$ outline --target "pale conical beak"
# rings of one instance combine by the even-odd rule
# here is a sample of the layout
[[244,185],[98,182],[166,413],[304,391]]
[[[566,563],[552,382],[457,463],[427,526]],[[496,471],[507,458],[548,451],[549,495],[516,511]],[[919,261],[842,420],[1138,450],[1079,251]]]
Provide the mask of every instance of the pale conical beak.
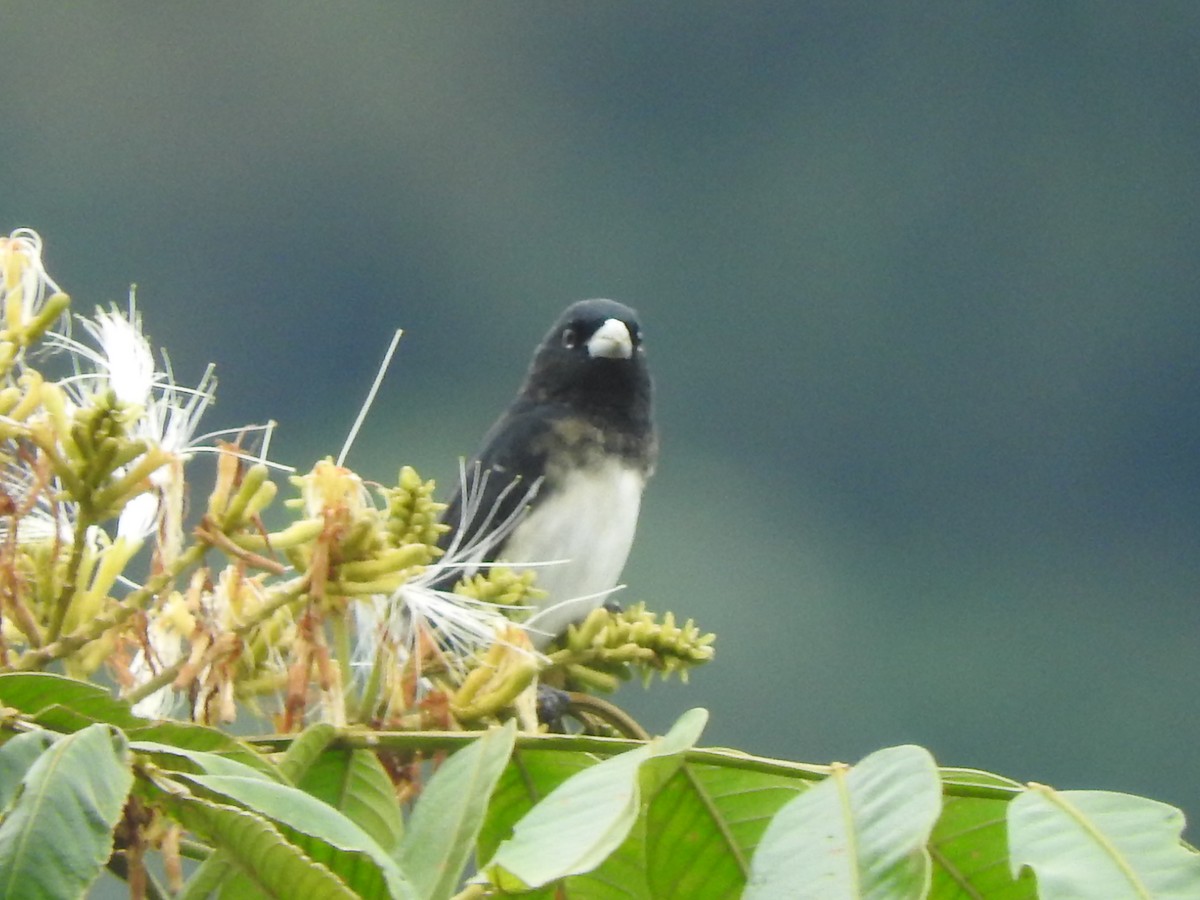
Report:
[[627,325],[619,319],[611,318],[605,321],[594,333],[587,343],[588,354],[593,358],[626,359],[631,357],[633,350],[633,342]]

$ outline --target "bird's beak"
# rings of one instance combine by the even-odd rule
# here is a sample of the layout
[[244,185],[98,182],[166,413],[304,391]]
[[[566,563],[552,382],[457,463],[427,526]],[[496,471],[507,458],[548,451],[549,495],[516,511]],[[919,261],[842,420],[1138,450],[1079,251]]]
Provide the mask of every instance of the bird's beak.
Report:
[[605,321],[594,333],[587,343],[588,353],[593,358],[628,359],[632,356],[633,344],[628,326],[622,320],[611,318]]

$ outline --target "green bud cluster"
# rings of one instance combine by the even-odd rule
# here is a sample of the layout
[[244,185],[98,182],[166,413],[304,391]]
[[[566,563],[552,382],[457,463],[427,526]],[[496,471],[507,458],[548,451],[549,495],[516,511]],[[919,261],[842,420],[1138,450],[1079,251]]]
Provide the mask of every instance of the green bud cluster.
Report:
[[451,711],[461,723],[473,723],[497,716],[518,704],[520,697],[530,689],[538,672],[536,656],[529,650],[524,636],[516,626],[509,626],[509,630],[475,664],[457,691],[450,698]]
[[386,502],[386,528],[393,546],[412,544],[436,545],[440,536],[449,528],[440,522],[440,517],[447,505],[433,500],[434,480],[423,481],[413,467],[405,466],[400,469],[397,485],[393,488],[380,488],[379,492]]
[[561,648],[550,655],[552,664],[563,669],[569,682],[585,689],[611,691],[637,670],[647,685],[656,671],[665,679],[676,673],[685,682],[689,669],[713,659],[715,634],[701,632],[691,618],[682,625],[677,625],[673,613],[667,612],[661,618],[639,603],[615,614],[603,608],[595,610],[580,624],[571,626],[561,640]]
[[462,579],[454,588],[455,593],[482,601],[505,607],[523,607],[532,605],[544,596],[544,592],[536,588],[536,573],[532,570],[517,571],[506,567],[499,566],[489,568],[484,572]]

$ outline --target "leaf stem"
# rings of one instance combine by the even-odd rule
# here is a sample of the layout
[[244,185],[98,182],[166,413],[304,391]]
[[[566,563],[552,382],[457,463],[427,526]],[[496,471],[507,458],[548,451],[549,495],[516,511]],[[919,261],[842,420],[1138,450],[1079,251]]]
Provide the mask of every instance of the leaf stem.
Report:
[[[352,728],[340,732],[330,745],[346,749],[433,751],[456,751],[482,736],[482,731],[444,731],[372,732]],[[684,753],[687,762],[796,778],[807,781],[822,781],[831,773],[833,766],[804,763],[758,756],[721,748],[693,748]],[[621,738],[575,735],[521,733],[516,736],[516,747],[526,750],[569,750],[592,753],[606,757],[643,746],[645,742]],[[943,781],[943,793],[948,796],[1008,801],[1024,791],[1021,785],[980,784],[953,780],[960,769],[945,769],[947,779]],[[281,752],[291,743],[292,735],[268,735],[246,738],[248,742],[270,752]]]
[[46,635],[46,643],[51,645],[59,638],[67,612],[75,593],[84,551],[87,540],[87,532],[90,525],[90,517],[85,515],[81,507],[75,526],[71,554],[67,565],[65,580],[52,609],[51,618]]

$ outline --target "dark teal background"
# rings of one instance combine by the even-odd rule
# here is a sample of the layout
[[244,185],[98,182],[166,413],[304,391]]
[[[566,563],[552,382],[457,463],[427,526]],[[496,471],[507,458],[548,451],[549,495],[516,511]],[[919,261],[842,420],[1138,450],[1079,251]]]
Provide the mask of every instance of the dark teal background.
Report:
[[712,710],[707,742],[808,761],[854,760],[886,744],[921,742],[943,761],[1060,785],[1135,791],[1199,812],[1200,715],[1196,671],[1200,645],[1200,3],[392,3],[5,4],[0,21],[0,230],[29,225],[44,234],[48,266],[83,309],[123,298],[134,280],[147,329],[187,381],[215,361],[222,387],[206,428],[278,418],[274,457],[303,467],[338,450],[394,327],[407,329],[397,359],[349,462],[365,476],[388,481],[402,462],[445,481],[516,388],[533,347],[563,305],[582,296],[612,296],[642,310],[658,387],[664,449],[627,575],[628,593],[719,632],[718,658],[689,684],[620,695],[655,730],[692,704]]

